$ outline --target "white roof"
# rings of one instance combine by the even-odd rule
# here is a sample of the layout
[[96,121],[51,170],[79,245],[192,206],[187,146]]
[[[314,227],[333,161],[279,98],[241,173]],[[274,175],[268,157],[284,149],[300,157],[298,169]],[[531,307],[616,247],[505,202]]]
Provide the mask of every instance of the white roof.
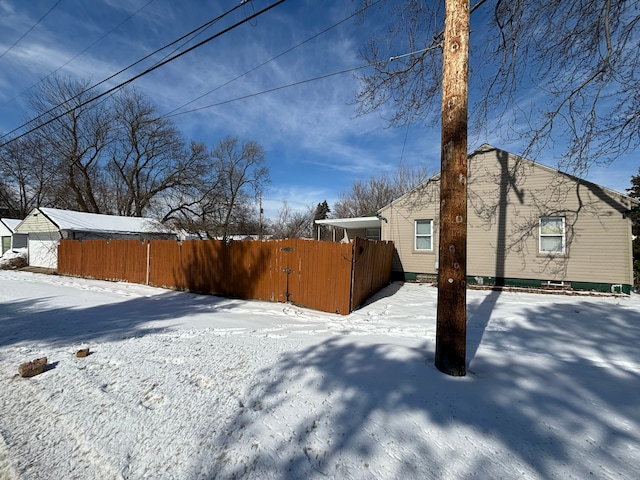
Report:
[[343,218],[331,219],[324,219],[315,221],[316,224],[334,226],[349,229],[356,229],[377,228],[381,228],[381,219],[375,216],[370,217]]
[[42,207],[38,209],[61,230],[93,232],[144,233],[169,233],[169,229],[156,220],[150,218],[138,217],[129,217],[99,214],[49,208]]
[[7,228],[13,232],[15,232],[15,229],[19,223],[23,220],[18,219],[2,218],[0,220]]

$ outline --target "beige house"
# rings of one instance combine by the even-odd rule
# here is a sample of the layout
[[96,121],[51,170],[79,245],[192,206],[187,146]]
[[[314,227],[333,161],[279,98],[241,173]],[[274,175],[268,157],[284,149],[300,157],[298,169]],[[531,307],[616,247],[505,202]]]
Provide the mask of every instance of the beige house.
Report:
[[[484,145],[469,155],[467,258],[468,283],[472,284],[567,288],[629,293],[633,284],[631,222],[626,214],[633,208],[638,208],[638,202],[627,196],[488,145]],[[346,228],[346,236],[374,236],[374,219],[380,229],[380,239],[393,241],[396,249],[394,272],[408,280],[424,277],[435,279],[438,271],[439,174],[380,210],[377,216],[364,219],[331,219],[317,222]]]

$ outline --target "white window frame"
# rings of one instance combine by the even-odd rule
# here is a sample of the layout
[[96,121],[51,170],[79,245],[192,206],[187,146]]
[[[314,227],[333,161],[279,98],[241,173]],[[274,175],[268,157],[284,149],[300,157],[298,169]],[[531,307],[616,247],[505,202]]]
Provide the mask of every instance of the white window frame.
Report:
[[381,229],[379,228],[366,228],[365,231],[365,238],[371,240],[381,240]]
[[[433,251],[433,219],[418,219],[414,221],[414,251],[423,252],[429,252]],[[430,238],[430,249],[418,248],[418,238]],[[422,233],[418,233],[418,223],[428,222],[429,227],[429,234]]]
[[[545,216],[539,218],[539,251],[541,254],[552,255],[564,255],[566,252],[566,218],[563,216]],[[546,219],[554,219],[552,220],[561,219],[562,221],[562,233],[543,233],[543,221]],[[543,250],[543,238],[556,238],[561,236],[561,251],[555,251]]]

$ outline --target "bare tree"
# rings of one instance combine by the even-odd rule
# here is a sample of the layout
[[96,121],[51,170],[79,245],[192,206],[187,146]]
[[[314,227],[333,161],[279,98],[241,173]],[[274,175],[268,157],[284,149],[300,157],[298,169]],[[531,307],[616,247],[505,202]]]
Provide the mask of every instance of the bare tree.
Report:
[[640,84],[638,77],[640,58],[637,54],[640,30],[640,13],[634,0],[584,0],[579,2],[509,1],[495,1],[491,25],[493,34],[487,46],[487,54],[500,59],[494,75],[485,83],[477,120],[480,124],[491,115],[519,107],[517,97],[522,79],[528,76],[544,100],[529,106],[530,110],[519,114],[527,127],[515,133],[528,141],[527,155],[530,150],[534,155],[553,138],[561,135],[568,140],[561,164],[567,169],[582,173],[595,163],[607,163],[640,145]]
[[265,164],[264,150],[257,142],[247,141],[240,146],[238,138],[232,137],[226,137],[217,144],[211,152],[212,160],[212,169],[217,175],[216,187],[212,192],[212,230],[215,235],[224,239],[233,233],[234,228],[241,224],[246,216],[246,206],[254,201],[269,181],[269,171]]
[[349,191],[341,193],[339,200],[334,204],[333,213],[336,218],[349,218],[375,214],[379,209],[388,204],[398,196],[390,181],[389,177],[381,176],[383,177],[371,177],[366,182],[361,179],[354,181]]
[[88,83],[55,76],[43,81],[37,91],[30,98],[30,104],[34,113],[38,115],[38,122],[43,126],[32,133],[32,141],[36,142],[40,150],[40,155],[55,165],[58,176],[56,184],[58,206],[77,209],[81,211],[99,213],[104,210],[104,199],[100,197],[99,192],[106,192],[106,188],[99,188],[104,182],[104,168],[108,146],[111,141],[112,125],[109,108],[101,108],[99,102],[82,106],[89,96],[86,90]]
[[369,178],[366,182],[360,179],[354,181],[349,191],[341,193],[339,200],[334,204],[333,213],[334,218],[348,218],[369,215],[373,215],[380,209],[399,197],[427,180],[427,167],[417,167],[413,168],[401,167],[392,175],[383,175]]
[[56,175],[56,167],[43,156],[43,149],[40,143],[40,139],[35,137],[21,139],[7,145],[0,152],[0,201],[6,205],[13,215],[23,218],[35,207],[55,204],[54,188],[53,181]]
[[123,92],[115,98],[113,108],[113,122],[116,135],[110,147],[109,169],[116,214],[127,216],[141,216],[152,207],[152,202],[168,190],[198,184],[197,178],[202,172],[205,159],[202,149],[194,145],[189,149],[185,148],[184,140],[173,124],[159,116],[157,109],[136,90],[132,89]]
[[[471,6],[472,31],[470,41],[470,91],[477,92],[471,118],[476,134],[489,133],[524,143],[523,157],[534,158],[555,138],[567,138],[561,167],[576,172],[583,171],[595,163],[606,163],[640,146],[640,84],[638,77],[640,58],[637,54],[639,45],[640,13],[634,0],[585,0],[577,2],[531,0],[479,0]],[[384,105],[392,105],[391,124],[396,126],[419,121],[436,122],[440,95],[444,14],[444,3],[408,0],[401,2],[385,2],[390,23],[386,35],[371,39],[363,46],[362,57],[374,67],[372,73],[363,76],[358,99],[361,114],[370,112]]]
[[241,145],[236,137],[225,137],[210,151],[203,154],[207,157],[199,165],[200,174],[197,183],[191,185],[187,184],[177,189],[167,198],[171,206],[165,214],[165,220],[203,237],[225,239],[234,234],[259,233],[259,213],[255,205],[255,200],[269,182],[269,171],[265,164],[264,149],[254,141],[247,141]]
[[84,105],[90,94],[85,91],[88,83],[60,77],[53,77],[42,83],[30,100],[35,115],[41,127],[24,138],[8,143],[2,151],[2,165],[6,187],[2,189],[3,195],[21,212],[28,212],[32,207],[44,205],[98,213],[114,213],[127,216],[140,216],[153,213],[170,218],[172,213],[195,203],[205,195],[212,158],[204,145],[193,143],[187,146],[182,136],[171,122],[159,116],[155,106],[135,89],[125,90],[104,100]]
[[191,174],[189,180],[163,192],[151,207],[151,211],[164,222],[168,223],[191,233],[204,232],[204,220],[207,216],[206,203],[211,185],[211,178],[215,178],[215,172],[211,172],[210,165],[210,153],[205,143],[191,141],[188,150],[188,155],[197,159],[194,163],[194,170]]
[[278,212],[277,217],[273,222],[271,228],[273,238],[279,239],[292,238],[306,238],[310,236],[313,226],[315,211],[312,207],[307,207],[305,211],[293,211],[287,201],[285,200]]
[[0,211],[3,217],[15,218],[21,216],[21,212],[17,207],[19,203],[16,193],[9,179],[4,178],[0,178]]

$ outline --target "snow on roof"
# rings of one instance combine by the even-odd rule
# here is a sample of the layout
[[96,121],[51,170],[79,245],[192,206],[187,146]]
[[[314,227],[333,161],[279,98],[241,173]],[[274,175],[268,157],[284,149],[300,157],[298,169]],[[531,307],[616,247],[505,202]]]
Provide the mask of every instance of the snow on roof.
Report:
[[139,217],[129,217],[90,213],[40,207],[39,210],[62,230],[78,231],[101,232],[142,233],[167,233],[171,231],[155,219]]
[[380,228],[381,224],[381,218],[373,216],[367,217],[342,218],[330,219],[315,220],[315,224],[334,226],[349,229],[353,229],[357,228],[361,229],[372,228]]
[[7,228],[13,232],[15,232],[15,229],[19,223],[23,220],[18,219],[2,218],[0,220]]

